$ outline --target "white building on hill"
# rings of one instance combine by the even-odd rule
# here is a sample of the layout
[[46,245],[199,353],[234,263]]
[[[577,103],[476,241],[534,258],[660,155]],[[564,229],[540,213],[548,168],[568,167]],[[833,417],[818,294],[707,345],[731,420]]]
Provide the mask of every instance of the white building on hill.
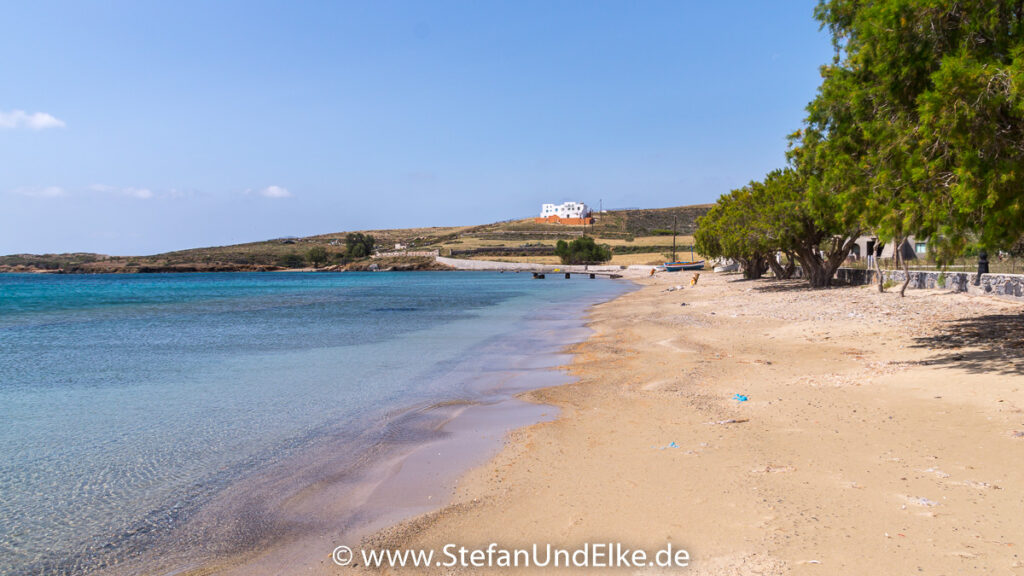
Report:
[[551,216],[556,216],[563,219],[570,218],[586,218],[590,213],[589,209],[583,202],[566,202],[560,205],[552,204],[542,204],[541,218],[547,218]]

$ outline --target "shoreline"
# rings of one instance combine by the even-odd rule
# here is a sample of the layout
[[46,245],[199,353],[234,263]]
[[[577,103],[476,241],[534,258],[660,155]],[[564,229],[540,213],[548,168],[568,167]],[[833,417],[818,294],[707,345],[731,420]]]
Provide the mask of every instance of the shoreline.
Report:
[[[440,550],[446,542],[481,548],[493,541],[504,547],[547,543],[565,546],[613,540],[652,551],[669,542],[691,550],[693,574],[782,574],[853,573],[889,565],[891,570],[933,573],[997,572],[1024,568],[1014,549],[1024,543],[1023,506],[1014,495],[1024,488],[1024,474],[1006,455],[1024,449],[1024,368],[1019,339],[1004,344],[1005,325],[1019,326],[1023,306],[1014,302],[931,290],[878,294],[871,286],[809,291],[796,282],[738,281],[736,276],[703,274],[697,288],[666,292],[689,274],[637,280],[642,288],[590,309],[591,338],[573,347],[574,358],[566,368],[576,382],[521,394],[522,399],[558,407],[557,419],[515,430],[498,456],[465,474],[450,505],[375,533],[363,541],[362,547]],[[516,568],[507,573],[544,573],[541,569]],[[319,573],[338,573],[339,568],[325,565]],[[416,573],[451,573],[431,568]],[[346,572],[377,572],[347,567]]]
[[[240,481],[217,497],[229,501],[247,493],[268,490],[279,493],[280,509],[263,511],[273,516],[268,527],[259,529],[254,541],[243,543],[235,550],[214,553],[208,560],[161,562],[162,567],[142,566],[146,573],[166,575],[243,574],[285,574],[299,566],[322,570],[326,553],[341,543],[356,547],[360,540],[380,530],[448,505],[463,474],[493,458],[503,447],[509,432],[554,418],[558,409],[518,399],[522,391],[561,385],[574,379],[559,368],[570,359],[566,349],[587,339],[586,312],[594,303],[581,305],[579,313],[556,321],[555,333],[545,327],[545,340],[558,336],[561,344],[540,354],[530,354],[496,370],[473,365],[456,369],[476,375],[474,386],[453,397],[422,405],[412,405],[390,411],[378,442],[362,448],[355,462],[338,466],[331,462],[330,446],[321,446],[275,467],[279,470]],[[190,522],[224,523],[225,503],[206,504]],[[245,506],[228,504],[227,523],[237,522],[239,513],[246,514]],[[137,573],[138,565],[111,571],[112,574]],[[182,548],[175,557],[186,560],[189,551]],[[292,486],[282,491],[281,482]]]

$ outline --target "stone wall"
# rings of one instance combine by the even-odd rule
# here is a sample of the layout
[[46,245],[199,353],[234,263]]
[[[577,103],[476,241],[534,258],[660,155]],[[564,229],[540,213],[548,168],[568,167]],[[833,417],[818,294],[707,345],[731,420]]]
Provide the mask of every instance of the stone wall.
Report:
[[[1024,301],[1024,275],[998,274],[983,274],[979,285],[974,286],[975,273],[962,272],[910,271],[910,282],[907,288],[920,289],[947,289],[953,291],[996,296]],[[876,282],[876,272],[872,270],[841,268],[836,272],[835,279],[842,283],[858,285],[870,284]],[[898,287],[905,280],[906,274],[901,270],[883,271],[885,280],[894,282]]]
[[439,250],[427,251],[407,251],[403,250],[401,251],[396,251],[382,252],[374,254],[372,258],[408,257],[424,257],[435,258],[439,256]]

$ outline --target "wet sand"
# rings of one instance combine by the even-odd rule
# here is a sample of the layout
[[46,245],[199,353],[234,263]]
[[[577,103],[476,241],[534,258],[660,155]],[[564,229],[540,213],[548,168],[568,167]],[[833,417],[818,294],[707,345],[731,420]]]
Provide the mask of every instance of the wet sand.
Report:
[[[510,432],[502,452],[461,479],[447,506],[366,537],[363,546],[438,549],[448,543],[481,548],[494,541],[505,547],[548,543],[571,548],[587,542],[616,541],[653,552],[669,543],[690,550],[692,566],[664,573],[702,574],[1024,574],[1024,465],[1024,306],[1018,303],[932,290],[908,291],[906,299],[865,286],[808,291],[798,282],[753,281],[705,272],[695,288],[688,287],[690,272],[640,279],[643,288],[591,309],[589,340],[572,348],[576,355],[566,368],[578,381],[520,395],[526,401],[558,407],[559,418]],[[360,568],[332,566],[325,546],[322,562],[312,573],[353,574]],[[374,570],[374,573],[476,573],[478,569]],[[542,569],[516,568],[492,573],[547,573]],[[663,573],[645,569],[627,573]]]

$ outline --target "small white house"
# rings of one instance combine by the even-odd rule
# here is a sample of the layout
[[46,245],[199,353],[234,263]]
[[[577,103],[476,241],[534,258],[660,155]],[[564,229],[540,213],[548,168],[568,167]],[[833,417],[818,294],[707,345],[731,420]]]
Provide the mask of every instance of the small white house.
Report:
[[552,216],[556,216],[559,218],[585,218],[591,213],[586,204],[581,202],[567,202],[558,205],[554,204],[542,204],[541,218],[546,218]]

